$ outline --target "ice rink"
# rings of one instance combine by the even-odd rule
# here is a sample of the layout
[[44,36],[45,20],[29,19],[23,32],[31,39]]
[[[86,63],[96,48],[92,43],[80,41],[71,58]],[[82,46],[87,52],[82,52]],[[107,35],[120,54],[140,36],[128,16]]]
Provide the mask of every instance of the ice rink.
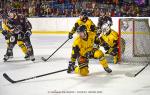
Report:
[[114,71],[110,74],[107,74],[103,69],[101,65],[98,62],[98,60],[90,60],[89,67],[90,72],[89,76],[85,77],[82,77],[78,75],[74,74],[67,74],[66,71],[59,73],[42,77],[40,78],[30,80],[14,84],[12,84],[5,79],[3,77],[3,73],[7,73],[12,79],[17,80],[30,77],[37,75],[43,74],[67,68],[69,59],[71,54],[71,47],[73,39],[68,41],[63,47],[50,58],[48,62],[43,62],[40,57],[47,57],[51,54],[67,39],[67,35],[63,34],[64,35],[59,35],[33,34],[31,38],[35,54],[36,61],[35,62],[27,61],[24,60],[24,56],[20,48],[16,45],[16,46],[13,51],[14,53],[14,58],[4,63],[2,59],[6,51],[6,46],[4,38],[1,33],[0,35],[0,95],[150,95],[150,66],[149,66],[142,72],[136,77],[129,77],[128,74],[133,74],[140,70],[147,63],[129,63],[115,64],[109,63],[110,68]]

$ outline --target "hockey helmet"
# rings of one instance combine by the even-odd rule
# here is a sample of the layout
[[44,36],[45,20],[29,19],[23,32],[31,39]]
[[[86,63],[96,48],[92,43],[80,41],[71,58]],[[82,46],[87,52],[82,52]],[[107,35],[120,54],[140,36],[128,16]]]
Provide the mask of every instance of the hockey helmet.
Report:
[[86,32],[87,30],[85,25],[82,25],[78,27],[77,30],[78,34],[80,32]]
[[83,39],[86,39],[87,37],[87,30],[85,25],[82,25],[78,27],[77,30],[78,35]]
[[15,9],[11,9],[8,13],[8,15],[10,18],[14,18],[16,14],[16,10]]
[[87,16],[87,11],[86,10],[82,10],[80,14],[82,16]]
[[82,10],[80,13],[80,19],[83,21],[87,21],[88,17],[88,14],[86,10]]

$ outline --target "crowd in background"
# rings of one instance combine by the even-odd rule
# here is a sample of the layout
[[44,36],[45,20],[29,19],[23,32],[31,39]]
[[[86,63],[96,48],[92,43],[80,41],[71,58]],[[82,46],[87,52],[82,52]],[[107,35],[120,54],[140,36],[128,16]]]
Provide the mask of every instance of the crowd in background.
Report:
[[77,17],[82,9],[86,9],[88,11],[88,15],[91,16],[97,17],[101,15],[102,12],[106,12],[109,15],[113,17],[121,17],[119,16],[126,17],[132,17],[141,16],[145,16],[149,17],[150,15],[150,7],[148,6],[143,5],[139,5],[134,2],[123,2],[126,0],[1,0],[0,5],[0,12],[1,14],[6,13],[13,8],[14,9],[19,13],[26,15],[28,17]]

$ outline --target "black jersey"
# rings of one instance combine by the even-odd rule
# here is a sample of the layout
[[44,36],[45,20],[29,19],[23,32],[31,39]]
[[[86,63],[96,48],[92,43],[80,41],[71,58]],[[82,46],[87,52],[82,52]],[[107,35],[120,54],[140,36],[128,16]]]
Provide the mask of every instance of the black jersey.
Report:
[[10,29],[14,29],[15,32],[17,32],[21,31],[25,33],[27,30],[31,30],[32,28],[31,24],[27,19],[27,18],[21,15],[18,15],[14,18],[9,18],[8,21],[8,26]]

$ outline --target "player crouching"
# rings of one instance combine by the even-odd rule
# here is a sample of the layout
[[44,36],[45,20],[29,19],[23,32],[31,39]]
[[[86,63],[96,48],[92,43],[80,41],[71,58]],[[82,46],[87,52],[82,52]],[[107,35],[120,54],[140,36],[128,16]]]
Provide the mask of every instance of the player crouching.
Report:
[[[99,59],[99,62],[103,67],[106,72],[111,73],[112,71],[108,66],[107,61],[104,56],[103,52],[100,50],[93,48],[95,40],[96,34],[97,33],[91,32],[87,32],[86,27],[85,25],[82,25],[78,27],[77,32],[79,36],[76,38],[73,44],[72,51],[71,61],[69,62],[68,71],[66,72],[70,73],[75,71],[75,73],[80,74],[82,76],[86,76],[90,73],[89,72],[88,68],[89,58],[91,58]],[[78,66],[75,65],[75,64],[76,58],[78,62]]]
[[115,65],[118,61],[118,40],[119,36],[118,38],[118,33],[115,31],[111,29],[111,25],[110,24],[108,20],[108,22],[103,24],[101,28],[102,32],[99,37],[100,40],[99,45],[103,47],[104,47],[104,48],[106,52],[106,54],[112,55],[114,57],[113,60]]

